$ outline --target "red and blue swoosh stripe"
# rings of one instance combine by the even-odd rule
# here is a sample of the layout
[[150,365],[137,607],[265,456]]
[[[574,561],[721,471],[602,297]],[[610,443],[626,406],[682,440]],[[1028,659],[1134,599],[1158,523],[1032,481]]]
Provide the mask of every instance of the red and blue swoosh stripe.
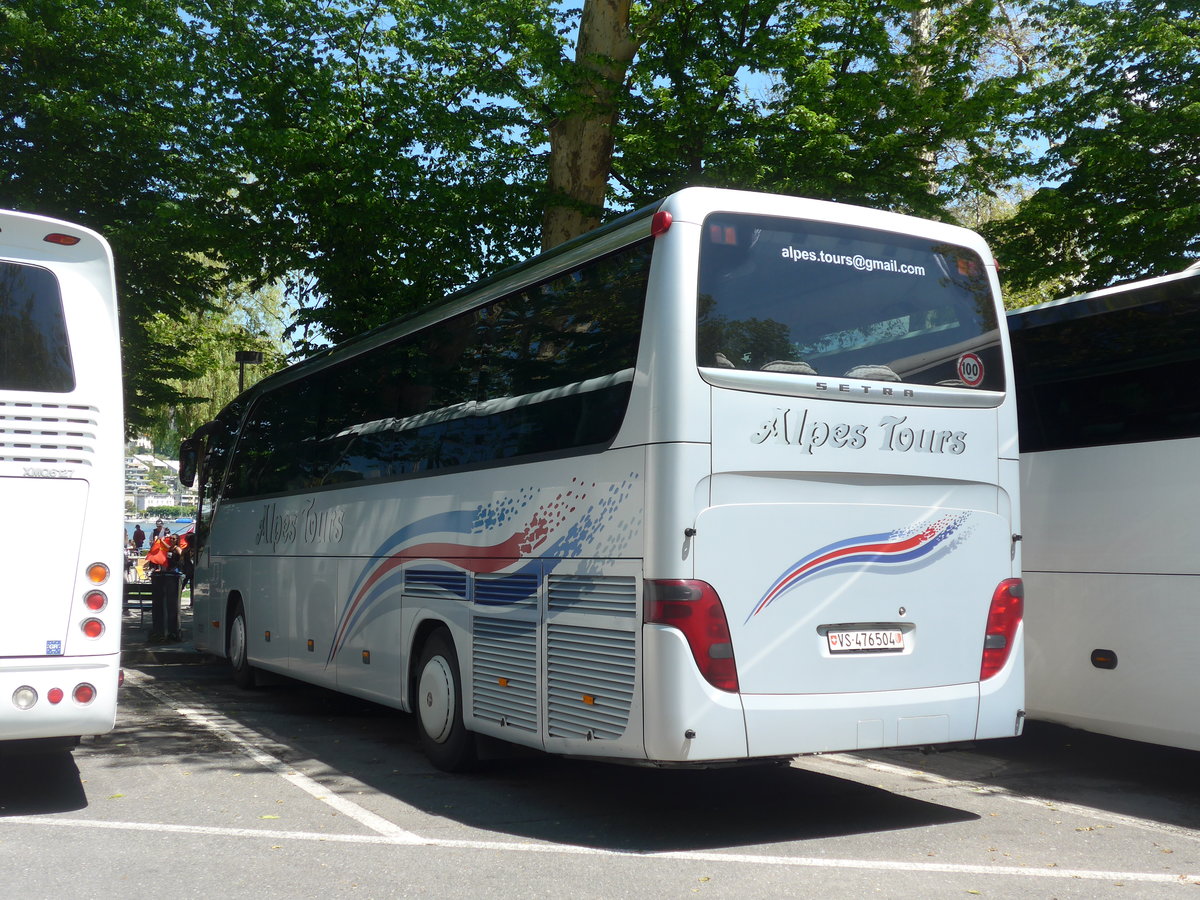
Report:
[[788,568],[767,590],[747,617],[747,622],[780,597],[807,579],[835,568],[852,566],[862,568],[878,566],[897,566],[922,560],[929,557],[961,528],[969,514],[954,514],[929,523],[922,523],[898,532],[860,536],[829,544],[807,555]]
[[[450,540],[410,542],[419,537],[436,533],[451,534],[457,531],[466,534],[473,530],[476,511],[459,511],[429,517],[395,532],[371,555],[377,558],[377,563],[364,569],[351,590],[350,599],[342,614],[325,664],[330,664],[340,649],[346,637],[375,601],[402,585],[404,567],[413,561],[422,560],[477,574],[495,573],[521,560],[522,549],[529,550],[529,526],[521,528],[501,542],[483,546]],[[527,567],[539,565],[539,560],[526,560]]]

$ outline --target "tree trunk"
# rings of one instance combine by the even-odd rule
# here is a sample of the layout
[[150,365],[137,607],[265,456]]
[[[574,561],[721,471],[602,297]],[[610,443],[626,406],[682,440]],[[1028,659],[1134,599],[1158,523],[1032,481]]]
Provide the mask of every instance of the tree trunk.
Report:
[[584,0],[576,51],[574,84],[560,107],[560,116],[549,124],[550,146],[547,201],[542,226],[542,247],[546,250],[599,225],[611,168],[613,148],[613,129],[617,116],[617,102],[630,64],[639,46],[630,33],[629,18],[631,0]]
[[[911,15],[912,37],[910,52],[913,58],[911,69],[911,87],[914,94],[919,97],[927,93],[931,80],[931,70],[928,61],[928,54],[934,43],[934,36],[932,14],[928,0],[922,0],[921,5]],[[931,194],[937,194],[937,161],[935,151],[928,146],[919,151],[919,157],[927,191]],[[918,127],[918,133],[924,134],[924,127]]]

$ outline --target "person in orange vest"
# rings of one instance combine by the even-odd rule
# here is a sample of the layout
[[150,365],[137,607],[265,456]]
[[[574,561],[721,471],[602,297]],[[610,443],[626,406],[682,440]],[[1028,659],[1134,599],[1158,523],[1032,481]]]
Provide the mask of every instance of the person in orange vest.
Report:
[[170,549],[165,535],[157,538],[152,543],[150,551],[146,555],[143,566],[143,571],[148,574],[158,571],[164,571],[169,568],[170,558]]

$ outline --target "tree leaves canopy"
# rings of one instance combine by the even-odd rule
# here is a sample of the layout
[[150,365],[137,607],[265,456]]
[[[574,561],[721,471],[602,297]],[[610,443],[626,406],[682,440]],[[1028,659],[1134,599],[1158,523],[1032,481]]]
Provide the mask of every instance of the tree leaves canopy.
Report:
[[1200,253],[1200,18],[1192,0],[1104,0],[1094,3],[1070,2],[1048,9],[1050,58],[1061,74],[1036,91],[1037,115],[1032,124],[1050,144],[1038,175],[1049,184],[1032,195],[1011,219],[996,223],[987,232],[1002,253],[1006,276],[1015,290],[1030,291],[1048,285],[1035,299],[1046,299],[1123,280],[1178,271]]
[[[26,0],[0,10],[0,180],[9,206],[81,221],[109,237],[118,259],[129,420],[137,428],[208,395],[194,378],[215,362],[192,347],[259,346],[240,306],[274,288],[298,355],[437,302],[449,291],[536,252],[552,204],[614,215],[692,183],[785,192],[950,218],[965,209],[1003,208],[995,196],[1016,196],[1016,214],[988,226],[1014,289],[1037,292],[1175,269],[1198,248],[1198,31],[1191,0],[1057,0],[1040,8],[989,0],[821,0],[804,4],[763,0],[586,0],[574,6],[543,0],[375,0],[180,0]],[[550,180],[565,121],[592,118],[612,140],[611,170],[588,170],[578,193]],[[1049,184],[1025,200],[1008,190],[1023,178]],[[161,327],[162,317],[199,322],[200,331]],[[1049,145],[1038,170],[1029,166],[1039,141]],[[597,16],[609,30],[609,42],[594,41]],[[575,147],[596,139],[580,128]]]

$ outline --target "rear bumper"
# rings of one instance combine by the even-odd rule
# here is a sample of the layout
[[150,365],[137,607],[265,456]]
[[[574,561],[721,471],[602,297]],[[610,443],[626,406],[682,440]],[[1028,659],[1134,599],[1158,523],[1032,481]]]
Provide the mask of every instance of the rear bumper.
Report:
[[[0,740],[15,740],[98,734],[110,731],[115,722],[119,668],[119,654],[93,657],[39,658],[6,659],[0,662]],[[24,685],[33,688],[38,698],[30,709],[19,709],[14,702],[14,693]],[[82,683],[92,684],[96,691],[96,697],[85,706],[72,699],[75,688]],[[61,689],[64,696],[58,704],[52,704],[48,697],[53,688]]]
[[743,695],[750,756],[775,756],[942,743],[973,740],[976,736],[979,695],[979,684],[970,683],[930,688],[880,692],[801,695]]

